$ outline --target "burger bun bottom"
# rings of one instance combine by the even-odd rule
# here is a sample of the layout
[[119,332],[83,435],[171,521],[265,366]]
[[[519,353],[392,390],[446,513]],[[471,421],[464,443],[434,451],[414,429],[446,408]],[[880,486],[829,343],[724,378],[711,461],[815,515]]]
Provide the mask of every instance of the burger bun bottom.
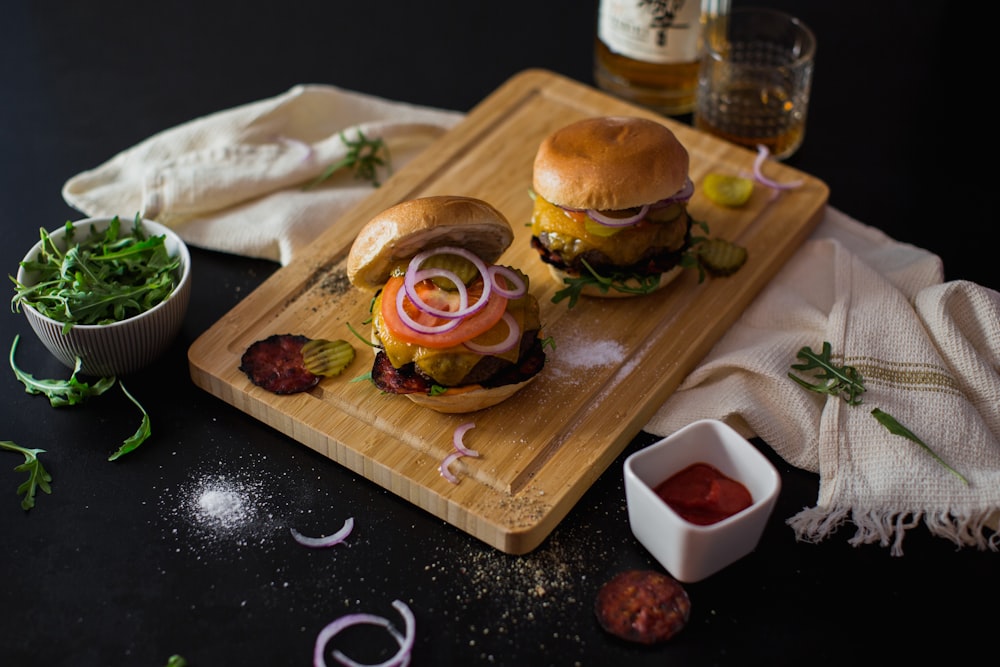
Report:
[[[626,298],[643,296],[642,293],[625,292],[612,288],[603,291],[595,285],[588,284],[581,289],[580,294],[584,296],[603,298]],[[661,274],[658,284],[654,291],[662,289],[674,280],[683,270],[681,266],[677,266]],[[564,279],[579,277],[551,265],[547,265],[552,276],[560,285],[564,284]],[[636,281],[628,281],[624,285],[638,288],[640,284]]]
[[425,394],[413,393],[404,395],[418,405],[441,413],[456,414],[471,412],[494,406],[504,401],[519,391],[534,380],[534,376],[519,383],[490,388],[481,387],[476,389],[432,396]]

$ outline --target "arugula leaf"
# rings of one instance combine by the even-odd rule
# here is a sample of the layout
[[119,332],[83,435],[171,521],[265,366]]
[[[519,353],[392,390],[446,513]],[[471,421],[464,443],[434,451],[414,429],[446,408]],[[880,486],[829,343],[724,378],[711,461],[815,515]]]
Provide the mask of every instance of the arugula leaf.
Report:
[[957,477],[968,487],[970,481],[954,469],[948,464],[917,436],[891,416],[878,408],[874,408],[871,413],[876,419],[892,433],[906,438],[914,442],[920,446],[951,473]]
[[822,393],[834,396],[841,396],[850,405],[857,405],[861,403],[860,395],[865,392],[861,373],[851,366],[838,366],[831,360],[832,348],[830,342],[824,342],[822,352],[818,355],[808,346],[801,348],[796,357],[806,361],[800,364],[793,364],[790,368],[803,371],[817,371],[816,375],[824,382],[813,384],[806,381],[791,373],[787,375],[805,388],[818,393]]
[[[861,395],[866,391],[862,374],[855,368],[848,365],[838,366],[832,359],[832,345],[824,340],[821,354],[817,354],[808,346],[801,348],[796,357],[804,360],[804,363],[791,365],[794,370],[815,371],[816,376],[823,381],[819,383],[810,383],[791,373],[787,375],[801,386],[811,391],[841,398],[851,405],[858,405],[862,403]],[[879,408],[874,408],[870,414],[893,434],[907,438],[919,445],[952,474],[956,475],[964,484],[969,485],[968,480],[949,465],[925,443],[893,417]]]
[[[567,286],[553,294],[551,301],[555,303],[568,299],[568,308],[573,308],[576,304],[584,289],[589,286],[597,288],[602,293],[607,293],[610,288],[620,292],[636,294],[647,294],[656,290],[659,285],[660,275],[645,276],[615,272],[607,276],[603,276],[597,273],[586,260],[581,260],[588,273],[582,273],[577,277],[564,277],[563,281]],[[626,284],[630,281],[634,281],[636,285]]]
[[349,140],[342,131],[339,136],[341,140],[348,148],[347,156],[328,166],[320,175],[303,187],[303,191],[313,188],[330,178],[333,174],[342,169],[349,167],[353,169],[355,178],[370,181],[374,187],[380,187],[377,168],[388,165],[391,172],[391,159],[387,145],[382,138],[378,138],[369,140],[361,131],[357,129],[357,138],[353,141]]
[[108,227],[101,233],[91,230],[85,239],[75,241],[77,229],[70,220],[65,225],[66,252],[60,252],[45,229],[40,230],[42,246],[36,258],[20,262],[22,268],[38,275],[33,285],[25,285],[12,276],[8,276],[15,286],[15,294],[11,301],[12,312],[20,312],[22,305],[28,305],[47,317],[63,323],[63,333],[68,332],[75,324],[94,325],[117,322],[147,311],[166,299],[175,289],[179,280],[180,257],[171,257],[166,249],[164,236],[147,237],[141,223],[141,216],[137,213],[130,234],[122,234],[119,217],[114,217]]
[[36,490],[40,489],[47,494],[51,494],[50,483],[52,479],[51,475],[47,472],[38,456],[46,451],[42,449],[29,449],[18,446],[12,441],[0,441],[0,448],[22,453],[26,461],[14,468],[15,471],[28,473],[28,479],[17,488],[18,495],[25,495],[21,502],[21,507],[25,510],[29,510],[34,507]]
[[[586,287],[595,288],[605,295],[611,289],[619,292],[633,294],[650,294],[658,289],[660,282],[660,274],[650,276],[623,272],[614,272],[606,276],[599,274],[586,260],[580,259],[586,270],[576,277],[564,277],[563,281],[566,286],[554,293],[551,300],[554,304],[568,299],[567,307],[571,309],[575,306]],[[696,246],[708,239],[703,236],[691,236],[688,246],[681,254],[678,264],[681,268],[696,268],[699,273],[699,283],[704,282],[705,270],[698,257]],[[707,234],[709,230],[707,223],[692,218],[692,226],[698,226]]]
[[9,363],[16,377],[26,388],[26,393],[35,395],[42,394],[48,397],[51,405],[55,407],[72,406],[83,402],[90,397],[102,394],[115,384],[116,378],[112,377],[101,378],[92,385],[77,379],[77,375],[82,365],[82,360],[77,356],[74,370],[68,380],[42,379],[36,379],[30,374],[20,369],[15,362],[15,353],[19,340],[19,334],[14,338],[9,356]]
[[142,414],[142,420],[135,434],[126,439],[117,451],[108,458],[108,461],[114,461],[124,455],[133,451],[141,445],[151,434],[151,422],[148,414],[142,406],[125,387],[123,383],[119,382],[119,385],[123,392],[139,409]]

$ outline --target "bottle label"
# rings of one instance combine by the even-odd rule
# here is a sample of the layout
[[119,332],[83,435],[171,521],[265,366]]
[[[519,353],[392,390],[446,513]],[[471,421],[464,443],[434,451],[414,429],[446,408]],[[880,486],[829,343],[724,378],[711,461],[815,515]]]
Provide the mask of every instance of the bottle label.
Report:
[[601,0],[598,12],[598,38],[613,52],[641,61],[653,63],[667,63],[692,62],[698,59],[701,6],[701,0]]

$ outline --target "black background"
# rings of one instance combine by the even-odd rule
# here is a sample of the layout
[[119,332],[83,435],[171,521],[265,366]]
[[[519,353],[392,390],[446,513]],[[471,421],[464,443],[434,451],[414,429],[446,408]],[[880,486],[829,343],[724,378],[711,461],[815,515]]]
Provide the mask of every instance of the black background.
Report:
[[[193,249],[195,290],[182,334],[162,360],[129,379],[129,388],[150,410],[156,436],[114,465],[106,456],[138,426],[135,408],[115,391],[81,408],[56,410],[42,397],[27,395],[11,372],[2,376],[2,439],[41,449],[54,486],[27,514],[18,505],[19,455],[0,452],[0,665],[162,665],[177,652],[194,666],[310,664],[315,636],[328,621],[353,610],[381,614],[399,623],[390,601],[405,599],[418,617],[413,665],[664,665],[833,664],[863,658],[970,658],[994,639],[997,553],[962,550],[917,528],[907,536],[900,559],[878,545],[851,547],[849,524],[821,544],[797,543],[784,520],[815,502],[819,479],[771,456],[783,474],[783,494],[758,550],[726,570],[688,588],[694,606],[689,627],[671,643],[652,648],[622,643],[601,632],[591,612],[598,585],[623,568],[658,566],[628,532],[621,475],[622,458],[653,439],[638,436],[538,550],[521,557],[503,555],[193,386],[185,354],[194,340],[274,271],[277,264]],[[299,83],[326,83],[393,99],[465,111],[523,68],[543,67],[591,84],[595,2],[274,2],[215,0],[174,4],[103,1],[14,3],[0,14],[0,262],[11,275],[39,231],[82,216],[60,198],[64,181],[159,131],[211,112],[278,94]],[[977,165],[992,144],[989,119],[973,90],[954,83],[978,46],[945,3],[794,1],[753,3],[790,9],[815,30],[819,45],[806,141],[789,163],[827,182],[832,206],[893,236],[940,254],[948,280],[967,279],[997,289],[995,246],[989,243],[994,193]],[[226,530],[200,526],[190,505],[202,482],[220,476],[240,485],[256,511],[252,522]],[[21,314],[0,316],[0,343],[22,334],[17,363],[39,378],[67,376],[36,339]],[[305,550],[288,539],[287,526],[318,534],[337,528],[350,515],[359,522],[347,545],[324,551]],[[360,661],[384,660],[395,648],[383,630],[344,635],[344,649]]]

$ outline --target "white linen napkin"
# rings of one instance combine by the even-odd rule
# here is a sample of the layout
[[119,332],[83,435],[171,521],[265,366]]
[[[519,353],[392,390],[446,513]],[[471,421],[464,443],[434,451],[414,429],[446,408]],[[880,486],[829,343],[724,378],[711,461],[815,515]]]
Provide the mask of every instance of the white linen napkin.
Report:
[[[720,418],[748,437],[759,436],[790,464],[820,474],[819,501],[787,520],[799,540],[820,541],[850,520],[856,528],[851,544],[878,543],[900,556],[905,532],[922,522],[932,533],[963,545],[998,551],[997,517],[1000,513],[1000,293],[966,281],[943,283],[940,259],[925,250],[902,244],[828,206],[823,222],[647,424],[646,431],[664,436],[699,418]],[[859,369],[867,387],[859,406],[803,389],[787,376],[802,346],[821,352],[824,342],[830,342],[836,361]],[[918,445],[885,429],[870,413],[876,407],[893,416],[970,482],[967,486]]]
[[280,95],[202,117],[157,134],[109,159],[106,163],[70,178],[62,189],[65,202],[90,216],[142,215],[174,229],[187,243],[198,247],[277,261],[284,265],[346,211],[373,191],[372,182],[356,179],[350,169],[341,170],[323,185],[306,191],[304,186],[349,152],[341,135],[354,142],[360,132],[369,140],[381,138],[388,147],[393,170],[401,168],[429,144],[464,117],[463,113],[392,101],[326,85],[299,85]]

